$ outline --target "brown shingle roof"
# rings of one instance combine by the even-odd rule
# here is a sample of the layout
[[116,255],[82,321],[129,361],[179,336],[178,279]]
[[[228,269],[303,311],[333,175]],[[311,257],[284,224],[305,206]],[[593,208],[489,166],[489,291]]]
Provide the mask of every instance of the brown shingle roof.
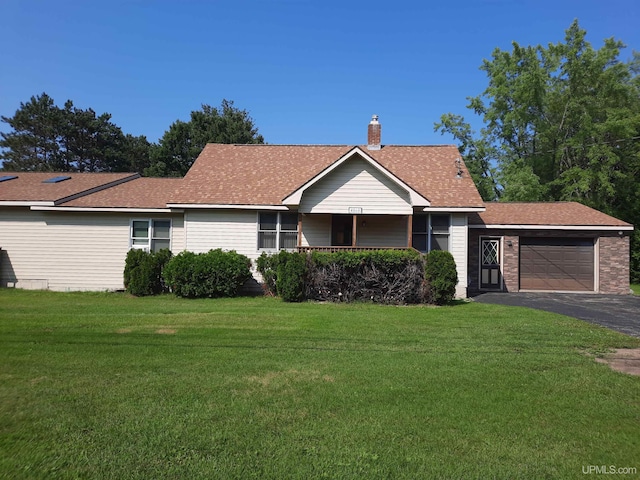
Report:
[[[6,181],[0,182],[0,201],[41,202],[56,202],[68,197],[96,189],[102,188],[118,182],[126,181],[139,177],[136,173],[71,173],[37,172],[0,172],[0,176],[17,176],[18,178]],[[42,183],[46,180],[59,176],[68,176],[72,178],[56,183]]]
[[[172,198],[170,203],[183,204],[262,205],[280,205],[283,199],[352,150],[354,146],[274,145],[234,145],[208,144],[184,178],[184,183]],[[463,178],[456,178],[457,170],[455,160],[460,157],[456,146],[383,146],[381,150],[372,151],[359,147],[382,166],[430,201],[433,207],[482,207],[482,201],[463,163]]]
[[169,200],[173,193],[182,182],[180,178],[138,178],[132,181],[115,186],[62,204],[63,207],[117,208],[166,208]]
[[469,215],[469,225],[539,225],[562,226],[622,226],[627,227],[632,225],[576,202],[546,202],[534,203],[515,202],[511,203],[485,203],[486,211]]

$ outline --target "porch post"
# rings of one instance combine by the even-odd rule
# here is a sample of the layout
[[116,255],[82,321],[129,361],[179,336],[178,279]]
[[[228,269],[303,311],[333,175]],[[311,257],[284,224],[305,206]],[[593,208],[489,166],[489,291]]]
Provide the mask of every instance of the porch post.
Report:
[[407,246],[408,248],[412,248],[412,214],[411,214],[407,216],[407,236],[408,234]]
[[352,247],[356,247],[357,245],[357,215],[353,215],[352,232]]
[[298,212],[297,240],[297,246],[301,248],[302,236],[302,214]]

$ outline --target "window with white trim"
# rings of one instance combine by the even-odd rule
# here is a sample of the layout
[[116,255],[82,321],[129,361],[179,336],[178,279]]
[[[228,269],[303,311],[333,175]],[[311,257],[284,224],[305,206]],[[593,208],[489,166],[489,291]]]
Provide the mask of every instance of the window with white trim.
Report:
[[131,221],[130,236],[130,248],[144,249],[145,251],[156,252],[163,249],[171,249],[171,220],[165,219],[137,219]]
[[298,241],[298,216],[296,212],[260,212],[258,220],[258,249],[268,250],[295,249]]
[[412,247],[422,252],[427,252],[431,250],[449,250],[450,228],[451,219],[449,214],[417,214],[412,216]]

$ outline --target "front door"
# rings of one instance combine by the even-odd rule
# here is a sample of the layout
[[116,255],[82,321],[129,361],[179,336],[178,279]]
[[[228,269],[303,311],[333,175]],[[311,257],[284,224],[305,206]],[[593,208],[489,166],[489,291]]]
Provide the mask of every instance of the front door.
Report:
[[332,246],[352,246],[352,239],[353,219],[353,215],[332,215],[332,229],[331,236]]
[[500,239],[481,239],[480,248],[480,288],[485,289],[501,289],[500,258]]

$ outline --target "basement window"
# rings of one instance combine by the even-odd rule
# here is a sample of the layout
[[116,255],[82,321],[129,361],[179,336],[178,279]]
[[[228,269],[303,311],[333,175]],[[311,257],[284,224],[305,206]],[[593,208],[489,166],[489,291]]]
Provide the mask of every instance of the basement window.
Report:
[[149,219],[131,220],[130,237],[130,248],[142,249],[148,252],[157,252],[163,249],[171,249],[171,220]]

